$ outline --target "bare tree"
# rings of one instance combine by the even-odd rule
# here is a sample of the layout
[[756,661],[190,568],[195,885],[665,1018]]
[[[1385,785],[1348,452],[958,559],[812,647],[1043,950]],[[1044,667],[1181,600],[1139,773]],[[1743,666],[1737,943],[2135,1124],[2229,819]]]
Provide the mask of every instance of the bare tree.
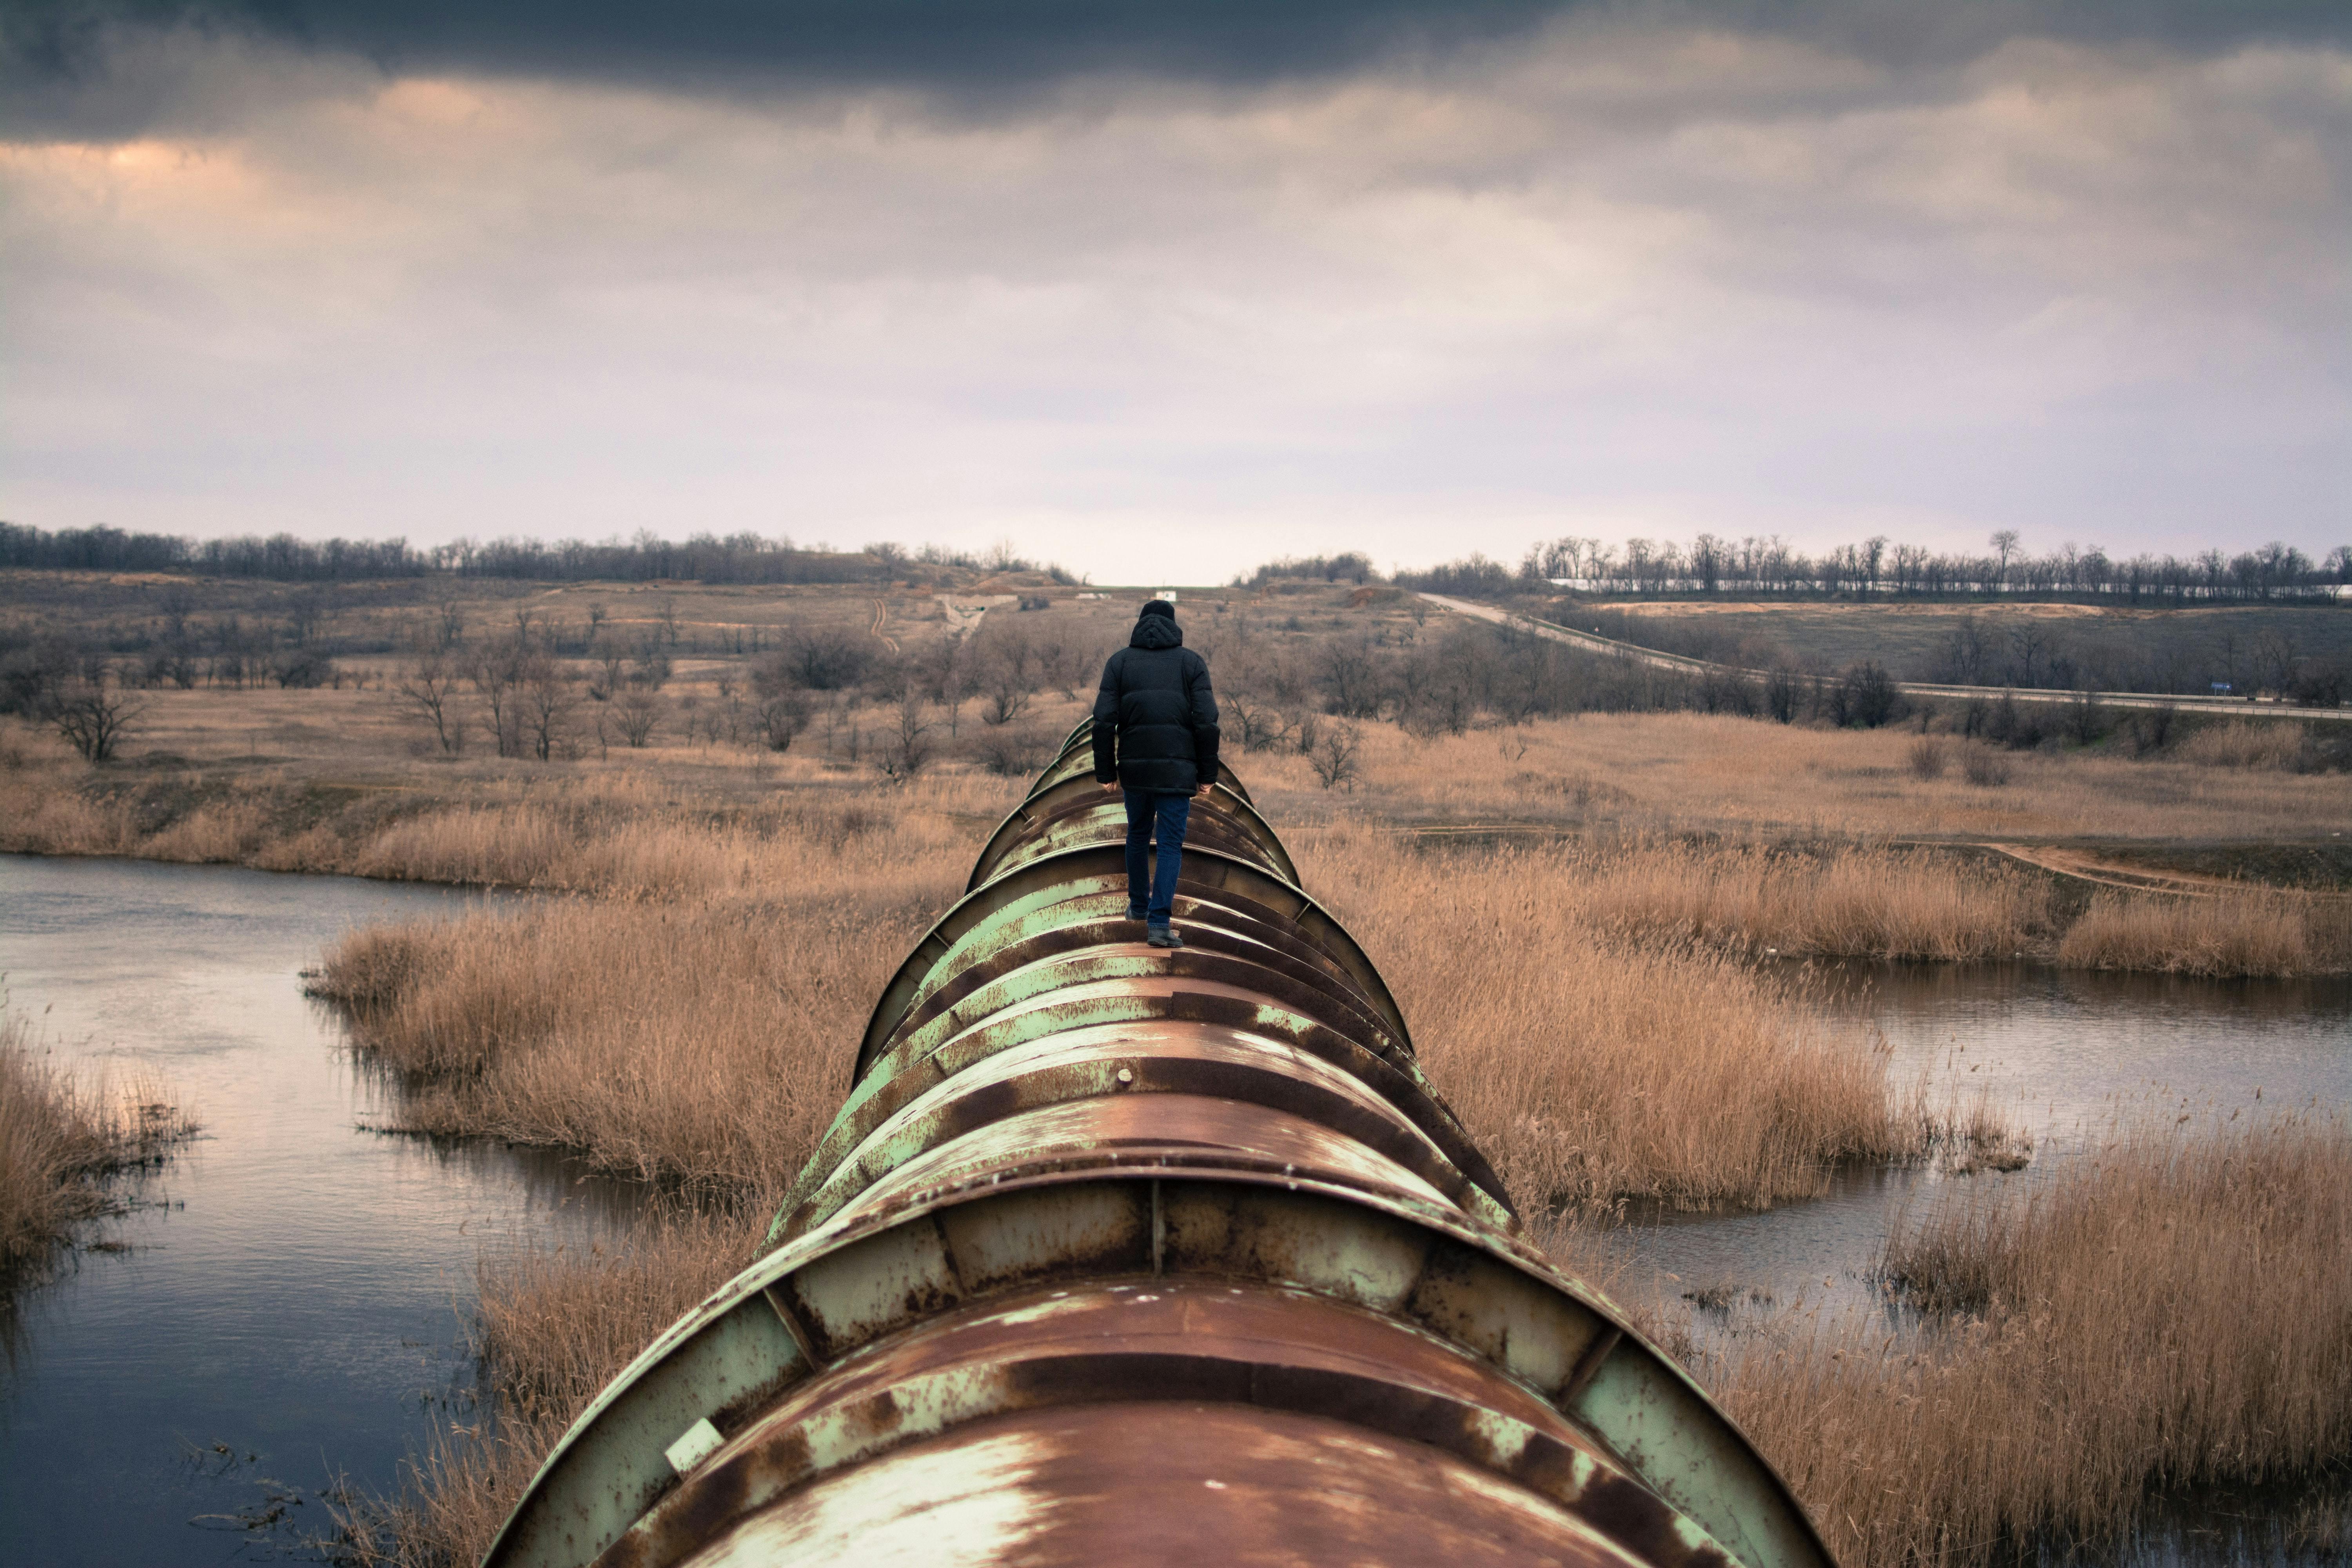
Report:
[[613,707],[614,721],[625,743],[632,749],[643,749],[665,715],[667,703],[655,692],[637,687],[626,692]]
[[884,733],[877,751],[877,765],[887,777],[901,781],[914,777],[930,762],[934,750],[930,738],[931,725],[925,717],[926,706],[919,688],[910,681],[901,694],[894,726]]
[[780,752],[787,751],[794,738],[806,727],[810,718],[810,706],[806,698],[796,691],[784,691],[763,697],[754,710],[754,727],[761,742],[771,751]]
[[2014,529],[2003,529],[1994,531],[1990,537],[1989,542],[1998,553],[1998,563],[2000,581],[2006,584],[2010,563],[2020,543],[2020,533]]
[[630,680],[656,691],[669,680],[672,671],[672,661],[669,654],[656,637],[647,637],[640,642],[634,658]]
[[753,672],[754,687],[764,696],[792,686],[809,690],[833,691],[855,685],[866,678],[877,655],[871,639],[837,626],[793,626],[783,631],[779,650]]
[[1026,714],[1041,683],[1036,648],[1026,630],[984,630],[975,639],[974,658],[978,689],[984,700],[982,717],[987,724],[1002,726]]
[[1335,639],[1324,646],[1321,682],[1330,697],[1334,712],[1351,718],[1371,717],[1379,710],[1381,700],[1381,669],[1367,638]]
[[2290,635],[2273,628],[2265,628],[2253,638],[2251,650],[2260,685],[2283,696],[2293,688],[2301,660],[2296,642]]
[[462,675],[456,663],[437,649],[425,651],[397,679],[392,690],[397,704],[425,718],[432,724],[440,751],[446,755],[458,755],[462,743],[462,719],[452,708]]
[[108,761],[144,710],[144,705],[133,700],[119,685],[110,689],[102,683],[84,680],[67,686],[45,702],[46,720],[87,760],[95,764]]
[[1292,726],[1277,705],[1249,690],[1225,692],[1221,706],[1230,723],[1230,731],[1238,737],[1244,752],[1257,752],[1278,747],[1290,738]]
[[1351,791],[1360,774],[1358,757],[1361,737],[1354,725],[1343,721],[1333,724],[1324,731],[1308,755],[1309,763],[1322,787],[1327,790],[1344,787]]
[[591,650],[598,667],[589,679],[587,695],[598,703],[608,700],[621,687],[624,680],[623,669],[626,656],[608,640],[596,643]]
[[518,691],[528,671],[530,658],[520,642],[508,639],[481,649],[469,663],[466,673],[489,710],[497,753],[505,758],[521,754],[521,705]]
[[324,594],[313,589],[296,594],[287,601],[288,630],[290,640],[299,647],[307,645],[317,634],[328,613],[328,605]]
[[536,758],[545,762],[568,746],[572,717],[579,697],[573,681],[567,670],[541,656],[528,662],[516,689],[519,725],[530,742]]
[[194,596],[186,584],[174,584],[166,586],[159,595],[158,607],[163,617],[163,637],[166,642],[176,643],[184,641],[187,635],[187,620],[194,608]]

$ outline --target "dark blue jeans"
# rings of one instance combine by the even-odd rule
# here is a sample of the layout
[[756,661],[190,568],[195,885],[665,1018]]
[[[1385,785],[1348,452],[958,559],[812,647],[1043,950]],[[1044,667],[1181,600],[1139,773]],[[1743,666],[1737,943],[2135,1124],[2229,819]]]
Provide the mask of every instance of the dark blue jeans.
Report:
[[[1190,795],[1129,790],[1123,795],[1128,818],[1126,851],[1130,911],[1143,909],[1149,926],[1168,926],[1181,864],[1181,847],[1189,819]],[[1156,828],[1157,846],[1156,875],[1151,848]]]

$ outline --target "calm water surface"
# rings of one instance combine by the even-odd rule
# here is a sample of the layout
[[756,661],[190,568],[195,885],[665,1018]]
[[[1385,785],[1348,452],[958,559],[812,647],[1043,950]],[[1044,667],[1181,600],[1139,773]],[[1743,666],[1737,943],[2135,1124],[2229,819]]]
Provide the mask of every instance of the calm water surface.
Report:
[[593,1238],[628,1217],[626,1191],[577,1178],[561,1161],[487,1146],[447,1151],[365,1130],[383,1116],[386,1091],[352,1064],[335,1013],[301,996],[299,975],[341,931],[361,923],[457,915],[480,898],[442,889],[205,867],[0,857],[0,963],[12,1008],[35,1016],[58,1056],[100,1070],[149,1069],[173,1085],[203,1124],[204,1136],[135,1194],[142,1205],[100,1233],[128,1251],[75,1253],[56,1280],[20,1294],[0,1394],[0,1563],[34,1564],[203,1565],[288,1554],[331,1529],[319,1494],[340,1473],[359,1488],[388,1491],[438,1423],[472,1421],[463,1335],[482,1244]]

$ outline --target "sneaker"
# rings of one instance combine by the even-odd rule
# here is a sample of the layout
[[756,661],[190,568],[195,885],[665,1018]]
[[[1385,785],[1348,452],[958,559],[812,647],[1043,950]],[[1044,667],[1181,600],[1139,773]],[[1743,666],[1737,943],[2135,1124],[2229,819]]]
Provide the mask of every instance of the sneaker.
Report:
[[1152,926],[1148,929],[1147,939],[1148,944],[1154,947],[1170,949],[1180,948],[1184,945],[1182,936],[1169,927]]
[[1127,912],[1125,918],[1127,921],[1133,923],[1142,923],[1146,921],[1147,916],[1146,910],[1139,908],[1130,908]]

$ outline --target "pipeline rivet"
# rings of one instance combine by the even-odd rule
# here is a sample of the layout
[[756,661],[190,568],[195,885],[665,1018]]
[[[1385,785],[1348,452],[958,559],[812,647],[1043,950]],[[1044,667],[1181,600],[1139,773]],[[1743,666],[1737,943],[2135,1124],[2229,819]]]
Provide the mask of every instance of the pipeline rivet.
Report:
[[1117,1081],[1122,1086],[1128,1086],[1133,1084],[1134,1077],[1132,1070],[1126,1067],[1121,1067],[1117,1073]]

